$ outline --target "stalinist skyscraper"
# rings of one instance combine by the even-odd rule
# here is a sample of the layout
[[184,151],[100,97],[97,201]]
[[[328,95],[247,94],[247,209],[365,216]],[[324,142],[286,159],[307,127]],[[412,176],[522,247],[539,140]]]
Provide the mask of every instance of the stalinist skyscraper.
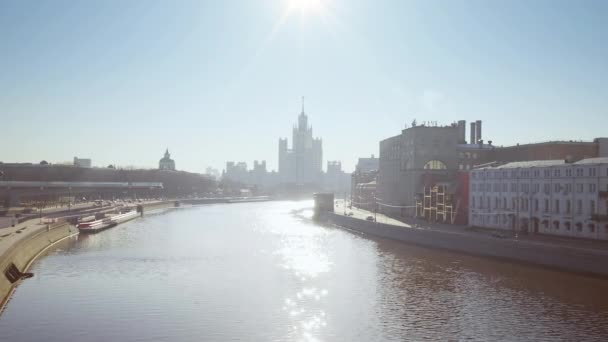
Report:
[[304,110],[304,98],[302,98],[302,110],[298,118],[297,126],[293,126],[292,139],[292,148],[288,149],[288,143],[287,139],[279,139],[279,172],[282,183],[290,183],[298,185],[309,185],[320,184],[322,175],[322,139],[318,138],[313,138],[312,126],[308,125],[308,118]]

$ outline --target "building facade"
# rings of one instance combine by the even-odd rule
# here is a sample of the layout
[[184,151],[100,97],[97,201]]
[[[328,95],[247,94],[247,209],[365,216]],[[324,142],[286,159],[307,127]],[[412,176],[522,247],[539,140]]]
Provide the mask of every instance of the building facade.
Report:
[[92,163],[91,159],[86,158],[82,158],[74,157],[73,162],[74,166],[79,167],[87,168],[91,168],[92,167]]
[[226,163],[226,168],[222,174],[222,179],[228,180],[259,188],[263,188],[267,190],[272,187],[277,186],[279,181],[277,173],[274,170],[270,172],[267,170],[266,161],[259,162],[255,160],[253,165],[253,169],[248,169],[247,162],[236,162],[230,161]]
[[403,130],[401,134],[384,140],[380,142],[380,154],[376,196],[379,204],[377,209],[385,213],[403,216],[415,215],[416,200],[424,191],[424,187],[440,182],[450,182],[456,179],[456,172],[458,168],[458,143],[463,140],[463,130],[456,124],[446,126],[414,126]]
[[313,138],[313,129],[308,123],[308,118],[304,111],[304,106],[302,106],[302,111],[298,118],[298,124],[292,128],[292,146],[290,150],[287,139],[279,139],[278,151],[279,167],[279,172],[282,183],[302,185],[307,184],[320,184],[322,180],[322,140],[319,138]]
[[341,194],[346,194],[350,192],[349,182],[350,178],[350,174],[343,171],[342,169],[342,165],[340,161],[327,161],[327,170],[323,177],[323,190],[336,193],[336,197],[342,197]]
[[170,154],[167,148],[163,158],[159,160],[159,170],[167,170],[174,171],[175,169],[175,162],[174,160],[170,158]]
[[358,172],[365,173],[373,171],[377,171],[379,167],[379,158],[376,157],[372,154],[370,158],[358,158],[358,161],[355,168],[355,172]]
[[584,159],[574,163],[563,160],[555,160],[516,162],[474,169],[470,172],[469,205],[469,225],[501,229],[517,232],[525,232],[604,240],[608,239],[608,157]]
[[[373,198],[375,196],[376,188],[376,181],[378,173],[379,163],[379,159],[373,155],[369,158],[359,158],[354,171],[351,175],[351,200],[355,206],[359,207],[369,202],[369,198]],[[361,190],[365,189],[365,195],[367,199],[362,198],[363,194]],[[369,184],[364,187],[358,186],[364,184]]]

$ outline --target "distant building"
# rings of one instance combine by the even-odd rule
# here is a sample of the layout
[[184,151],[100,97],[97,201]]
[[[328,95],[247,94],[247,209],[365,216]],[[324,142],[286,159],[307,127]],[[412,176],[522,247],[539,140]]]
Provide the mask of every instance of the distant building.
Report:
[[469,195],[469,225],[502,229],[513,231],[607,240],[608,236],[608,157],[584,159],[574,163],[564,160],[551,160],[514,162],[498,165],[478,168],[471,171]]
[[212,167],[207,167],[205,173],[208,176],[215,180],[217,180],[220,176],[220,174],[218,170]]
[[170,158],[170,154],[167,148],[163,158],[159,160],[159,169],[162,170],[169,170],[174,171],[175,169],[175,164],[174,160]]
[[379,166],[379,158],[377,158],[372,154],[370,158],[358,158],[358,162],[355,168],[355,172],[367,173],[368,172],[378,170]]
[[91,159],[82,158],[74,157],[73,162],[74,166],[79,167],[87,168],[91,168],[92,167],[92,163]]
[[226,168],[223,177],[231,180],[237,182],[246,184],[249,183],[248,171],[246,162],[240,162],[236,163],[232,161],[226,163]]
[[278,175],[275,171],[269,172],[266,167],[266,161],[259,162],[255,159],[253,169],[249,170],[246,162],[236,162],[230,161],[226,163],[226,168],[222,174],[222,179],[230,180],[235,182],[266,189],[271,188],[279,183],[279,179]]
[[327,161],[327,170],[323,177],[323,189],[326,191],[335,192],[337,197],[341,197],[341,194],[345,193],[349,193],[349,183],[350,173],[345,173],[342,169],[341,162],[337,161]]
[[279,172],[282,183],[290,183],[298,185],[309,184],[318,184],[321,182],[322,170],[322,140],[319,138],[313,138],[313,133],[312,126],[308,126],[308,118],[304,110],[304,105],[302,102],[302,111],[298,118],[298,125],[293,127],[292,136],[292,148],[288,149],[288,143],[287,139],[279,139]]

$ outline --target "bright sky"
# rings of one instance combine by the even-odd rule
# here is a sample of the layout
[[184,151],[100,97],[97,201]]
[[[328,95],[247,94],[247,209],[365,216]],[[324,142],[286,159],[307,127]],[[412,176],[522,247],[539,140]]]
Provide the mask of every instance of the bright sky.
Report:
[[484,138],[500,145],[556,139],[591,139],[608,133],[608,1],[490,1],[320,0],[66,1],[0,1],[0,162],[67,161],[75,156],[92,158],[95,165],[115,164],[155,167],[167,146],[179,169],[201,172],[208,166],[223,169],[226,160],[246,161],[251,168],[254,159],[266,160],[272,170],[277,167],[277,138],[288,137],[299,113],[301,96],[306,96],[306,109],[316,137],[323,137],[324,160],[341,160],[345,169],[351,172],[358,157],[378,154],[379,140],[395,135],[412,120],[448,123],[459,119],[484,121]]

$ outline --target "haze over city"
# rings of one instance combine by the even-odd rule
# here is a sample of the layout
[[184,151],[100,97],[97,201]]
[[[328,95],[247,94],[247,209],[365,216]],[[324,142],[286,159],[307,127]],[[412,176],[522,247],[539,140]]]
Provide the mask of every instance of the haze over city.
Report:
[[316,1],[97,1],[0,1],[0,101],[2,162],[70,161],[73,156],[92,157],[95,165],[118,164],[154,168],[168,146],[180,169],[202,173],[208,165],[222,170],[226,160],[266,160],[270,169],[277,169],[277,140],[288,135],[300,112],[302,95],[306,98],[306,112],[315,135],[324,139],[323,160],[341,160],[345,171],[352,171],[358,157],[378,154],[378,140],[397,134],[414,119],[448,124],[459,119],[484,119],[484,133],[498,145],[576,138],[588,141],[604,134],[608,121],[608,44],[608,2],[530,1],[487,2],[323,0]]

